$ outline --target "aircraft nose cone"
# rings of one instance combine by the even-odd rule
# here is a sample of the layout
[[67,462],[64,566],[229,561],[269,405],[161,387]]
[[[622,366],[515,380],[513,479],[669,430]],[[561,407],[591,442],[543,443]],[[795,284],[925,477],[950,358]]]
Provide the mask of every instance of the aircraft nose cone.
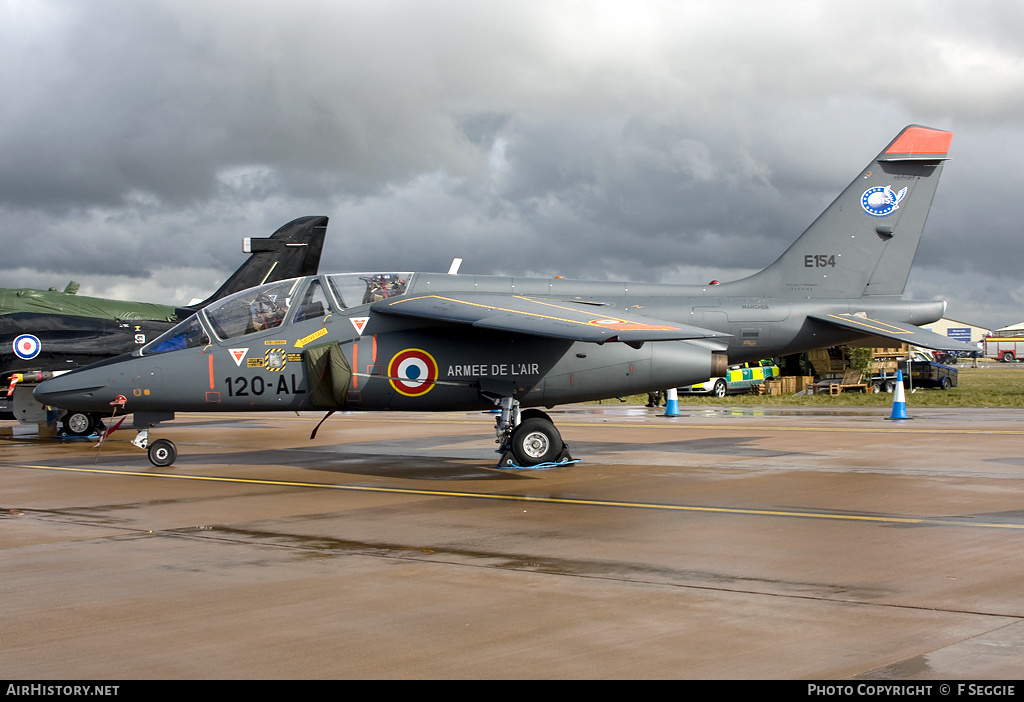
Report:
[[97,408],[110,402],[96,397],[96,391],[101,390],[106,386],[93,373],[86,371],[68,373],[45,381],[38,385],[33,392],[35,399],[42,404],[55,406],[65,409],[80,409],[85,410]]

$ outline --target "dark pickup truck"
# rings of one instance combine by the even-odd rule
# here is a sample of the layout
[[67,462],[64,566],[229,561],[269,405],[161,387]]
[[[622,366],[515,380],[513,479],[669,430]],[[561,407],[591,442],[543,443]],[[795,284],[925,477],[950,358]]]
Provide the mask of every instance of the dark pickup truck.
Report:
[[[899,362],[897,367],[902,371],[904,386],[908,388],[928,387],[946,390],[957,386],[958,372],[957,367],[931,360],[923,353],[915,352],[911,360]],[[895,375],[891,373],[883,376],[875,376],[872,380],[876,391],[892,392],[895,384]]]
[[903,371],[905,387],[929,387],[947,390],[957,386],[958,371],[955,366],[943,364],[929,359],[923,354],[915,353],[912,360],[899,363],[899,368]]

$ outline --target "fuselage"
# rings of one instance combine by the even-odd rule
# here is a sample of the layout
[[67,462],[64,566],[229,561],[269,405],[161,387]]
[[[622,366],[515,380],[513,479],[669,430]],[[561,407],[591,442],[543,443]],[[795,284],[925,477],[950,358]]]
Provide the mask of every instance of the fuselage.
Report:
[[[721,373],[727,363],[739,363],[852,341],[863,336],[808,319],[807,314],[878,314],[918,325],[940,318],[943,303],[912,303],[890,297],[832,300],[751,296],[738,284],[693,286],[419,273],[315,275],[242,292],[207,308],[141,350],[45,382],[36,390],[37,399],[66,409],[103,412],[119,401],[125,412],[270,410],[274,409],[455,410],[493,407],[498,397],[515,397],[523,407],[548,406],[688,385]],[[727,338],[641,343],[592,343],[380,312],[378,302],[399,296],[436,296],[438,300],[466,293],[493,295],[496,301],[513,296],[597,310],[603,315],[629,314],[704,328],[731,335]],[[272,317],[257,309],[272,297],[280,308]]]

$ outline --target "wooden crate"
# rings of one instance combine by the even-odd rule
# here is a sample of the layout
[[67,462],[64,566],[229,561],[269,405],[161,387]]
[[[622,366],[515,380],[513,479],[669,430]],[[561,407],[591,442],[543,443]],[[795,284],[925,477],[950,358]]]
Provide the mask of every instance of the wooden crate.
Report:
[[783,378],[783,388],[782,392],[785,394],[794,394],[803,391],[808,384],[814,383],[814,376],[787,376]]
[[872,347],[873,359],[893,359],[906,357],[909,353],[909,347],[906,343],[893,347]]
[[887,360],[877,360],[872,362],[871,368],[873,375],[878,375],[883,373],[890,374],[895,374],[899,363],[894,359],[889,359]]
[[806,385],[814,382],[814,376],[783,376],[766,380],[764,384],[764,394],[771,395],[794,394],[804,390]]

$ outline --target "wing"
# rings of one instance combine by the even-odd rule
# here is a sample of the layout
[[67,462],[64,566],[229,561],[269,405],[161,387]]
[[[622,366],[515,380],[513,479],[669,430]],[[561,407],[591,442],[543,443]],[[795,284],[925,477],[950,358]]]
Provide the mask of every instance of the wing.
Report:
[[378,301],[370,308],[375,312],[466,324],[479,328],[596,343],[619,341],[636,346],[648,341],[685,340],[729,337],[730,335],[706,329],[619,312],[610,313],[606,307],[585,303],[510,295],[462,293],[447,293],[436,295],[425,295]]
[[935,350],[973,352],[979,350],[976,346],[955,340],[928,330],[906,323],[877,320],[866,317],[847,315],[825,314],[827,315],[809,315],[807,317],[847,329],[862,332],[866,335],[873,335],[893,339],[900,342]]

